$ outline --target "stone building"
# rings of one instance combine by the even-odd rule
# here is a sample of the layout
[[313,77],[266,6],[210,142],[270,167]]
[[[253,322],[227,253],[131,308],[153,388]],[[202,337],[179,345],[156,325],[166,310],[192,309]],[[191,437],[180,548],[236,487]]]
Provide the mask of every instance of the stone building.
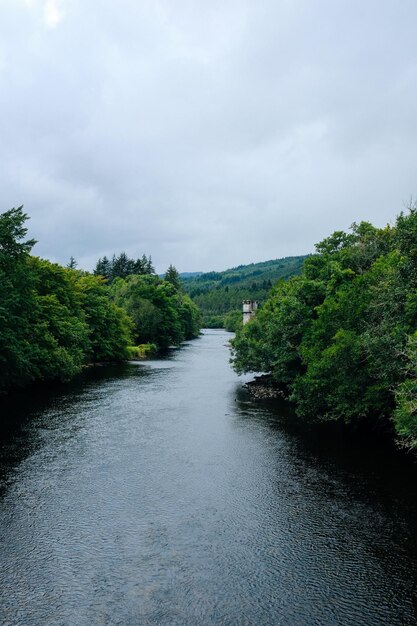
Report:
[[243,324],[246,324],[255,314],[257,309],[258,303],[254,300],[247,300],[243,301]]

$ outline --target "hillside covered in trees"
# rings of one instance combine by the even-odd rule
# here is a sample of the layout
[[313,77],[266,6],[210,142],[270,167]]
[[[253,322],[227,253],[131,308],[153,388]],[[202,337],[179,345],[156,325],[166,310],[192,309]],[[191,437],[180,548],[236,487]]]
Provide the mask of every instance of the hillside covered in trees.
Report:
[[254,371],[270,373],[274,381],[294,404],[299,417],[308,421],[335,422],[389,429],[393,425],[397,436],[406,446],[417,448],[417,206],[412,206],[407,213],[399,214],[394,227],[376,228],[369,223],[354,224],[349,233],[337,231],[317,245],[315,254],[306,259],[300,275],[278,283],[256,317],[238,331],[233,343],[233,366],[239,373]]
[[[26,240],[25,215],[21,207],[0,214],[0,393],[38,381],[55,380],[68,380],[88,364],[124,360],[134,353],[134,345],[151,342],[157,348],[163,349],[197,335],[199,331],[199,311],[188,296],[181,291],[177,272],[171,265],[164,280],[154,274],[150,259],[143,257],[133,266],[140,274],[130,272],[132,265],[123,253],[112,259],[111,276],[96,275],[76,269],[75,259],[71,259],[69,268],[30,255],[35,240]],[[130,270],[122,278],[123,262]]]
[[305,256],[296,256],[235,267],[221,272],[212,272],[193,275],[181,275],[183,285],[185,290],[199,307],[203,316],[203,326],[208,327],[225,327],[231,330],[235,329],[236,321],[241,322],[242,301],[246,299],[254,299],[262,304],[272,286],[280,279],[286,279],[300,272]]

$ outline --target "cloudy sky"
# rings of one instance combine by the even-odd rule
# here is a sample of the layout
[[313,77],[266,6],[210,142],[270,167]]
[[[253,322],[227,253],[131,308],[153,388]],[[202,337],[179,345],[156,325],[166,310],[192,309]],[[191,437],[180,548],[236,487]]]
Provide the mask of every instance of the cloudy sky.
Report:
[[30,234],[39,241],[33,253],[65,264],[72,254],[82,268],[91,269],[98,257],[125,250],[131,257],[150,253],[159,272],[172,262],[181,271],[221,269],[243,263],[311,252],[315,243],[336,229],[347,229],[353,221],[368,220],[380,226],[393,221],[417,190],[417,2],[411,0],[0,0],[0,212],[23,203],[30,218]]

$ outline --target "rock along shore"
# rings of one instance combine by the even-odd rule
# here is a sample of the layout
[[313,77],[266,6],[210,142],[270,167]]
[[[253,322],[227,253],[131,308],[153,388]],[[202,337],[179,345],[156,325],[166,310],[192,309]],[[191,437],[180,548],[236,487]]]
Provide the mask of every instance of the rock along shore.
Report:
[[286,398],[285,394],[282,388],[277,385],[270,375],[256,376],[254,380],[243,385],[254,399],[263,399]]

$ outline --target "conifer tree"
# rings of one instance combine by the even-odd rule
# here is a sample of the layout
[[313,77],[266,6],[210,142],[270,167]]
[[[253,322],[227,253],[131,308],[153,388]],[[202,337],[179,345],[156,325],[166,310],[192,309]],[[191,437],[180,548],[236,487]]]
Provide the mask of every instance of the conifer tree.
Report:
[[171,264],[170,265],[167,270],[164,277],[164,280],[170,283],[174,286],[177,291],[179,291],[181,287],[181,282],[179,273],[175,267]]

